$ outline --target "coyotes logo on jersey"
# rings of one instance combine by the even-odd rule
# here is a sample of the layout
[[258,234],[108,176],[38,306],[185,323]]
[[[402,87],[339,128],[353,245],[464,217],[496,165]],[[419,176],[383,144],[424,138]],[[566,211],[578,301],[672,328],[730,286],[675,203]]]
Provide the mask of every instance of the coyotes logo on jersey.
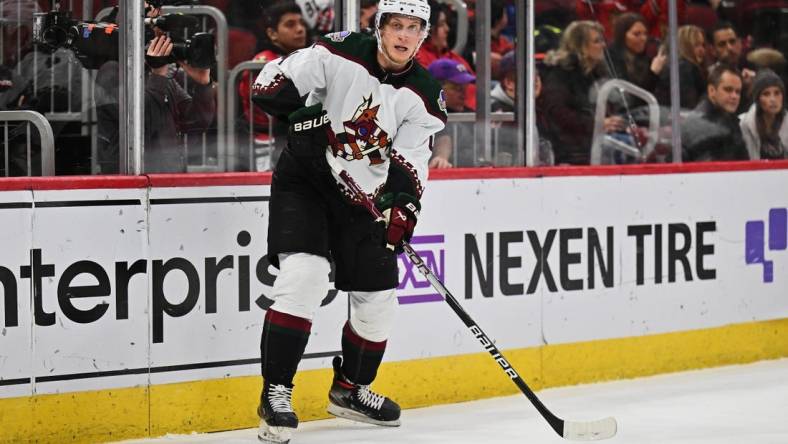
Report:
[[372,106],[372,94],[363,100],[350,119],[343,122],[344,132],[336,134],[329,130],[329,139],[334,155],[347,160],[360,160],[367,156],[370,161],[370,165],[377,165],[383,163],[381,149],[388,151],[392,145],[387,133],[378,126],[377,114],[381,105]]

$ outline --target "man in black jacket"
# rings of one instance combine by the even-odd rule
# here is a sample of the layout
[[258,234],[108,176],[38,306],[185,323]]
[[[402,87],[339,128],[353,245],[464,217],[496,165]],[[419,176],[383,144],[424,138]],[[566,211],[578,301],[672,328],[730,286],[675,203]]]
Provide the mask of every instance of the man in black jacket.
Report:
[[[194,67],[178,60],[177,65],[188,77],[189,92],[176,79],[176,64],[169,64],[167,60],[173,49],[173,43],[167,35],[157,31],[157,36],[150,41],[146,53],[147,76],[145,82],[144,171],[150,173],[161,172],[176,173],[186,172],[187,161],[183,140],[185,132],[204,130],[210,125],[216,115],[216,95],[215,86],[210,77],[210,69]],[[117,174],[119,170],[119,118],[118,101],[119,63],[111,60],[100,67],[96,77],[96,103],[98,126],[98,142],[97,161],[100,174]],[[157,17],[160,11],[150,6],[145,2],[147,17]]]
[[736,113],[741,98],[742,84],[742,78],[737,70],[727,65],[720,64],[713,69],[708,79],[707,96],[698,105],[682,126],[683,160],[688,161],[702,161],[749,160]]

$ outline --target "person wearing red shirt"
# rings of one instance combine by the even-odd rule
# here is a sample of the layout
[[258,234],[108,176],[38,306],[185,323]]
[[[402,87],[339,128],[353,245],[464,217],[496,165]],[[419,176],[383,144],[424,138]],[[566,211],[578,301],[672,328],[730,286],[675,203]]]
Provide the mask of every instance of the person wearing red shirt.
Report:
[[[431,11],[430,20],[430,32],[428,37],[420,48],[416,56],[417,62],[422,66],[427,68],[435,61],[439,59],[448,59],[453,60],[463,65],[469,72],[475,76],[474,68],[461,56],[448,47],[448,35],[450,30],[444,5],[430,0]],[[470,84],[466,93],[466,97],[465,106],[472,110],[476,110],[476,89],[474,84]]]
[[[266,8],[264,15],[264,23],[266,39],[261,45],[262,51],[255,55],[252,61],[269,62],[306,46],[307,34],[300,7],[294,1],[285,0]],[[256,75],[248,71],[241,79],[238,88],[238,92],[243,111],[244,121],[248,124],[250,119],[252,106],[250,89]],[[255,140],[261,142],[269,140],[269,116],[259,108],[255,107],[253,117]],[[275,164],[276,159],[272,158],[271,167]]]
[[510,51],[515,49],[515,45],[506,37],[502,33],[508,24],[508,17],[506,11],[506,6],[504,0],[491,0],[491,7],[491,77],[495,79],[499,77],[499,67],[502,57]]

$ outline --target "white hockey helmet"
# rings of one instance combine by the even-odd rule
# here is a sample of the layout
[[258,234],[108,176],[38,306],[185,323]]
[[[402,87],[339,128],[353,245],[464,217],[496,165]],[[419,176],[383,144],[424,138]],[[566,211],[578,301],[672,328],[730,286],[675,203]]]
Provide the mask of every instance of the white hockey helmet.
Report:
[[421,19],[425,23],[424,38],[429,31],[430,7],[427,0],[381,0],[378,4],[378,8],[375,19],[375,27],[377,32],[380,28],[382,16],[390,13],[399,14],[415,17]]
[[378,49],[386,58],[391,59],[384,49],[382,44],[381,31],[381,25],[382,17],[386,14],[400,14],[418,18],[422,20],[424,24],[419,41],[410,59],[413,59],[428,35],[430,27],[429,21],[431,10],[427,0],[380,0],[375,19],[375,35],[377,39]]

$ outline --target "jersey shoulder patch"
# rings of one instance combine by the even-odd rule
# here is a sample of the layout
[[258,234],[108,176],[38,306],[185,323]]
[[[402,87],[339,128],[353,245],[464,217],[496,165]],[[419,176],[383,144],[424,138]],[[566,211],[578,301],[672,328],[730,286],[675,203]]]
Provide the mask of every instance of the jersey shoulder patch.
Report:
[[444,92],[438,82],[431,76],[427,70],[417,63],[408,77],[407,86],[423,99],[427,110],[430,114],[440,119],[445,123],[447,118],[447,112]]
[[325,35],[324,37],[329,40],[333,42],[338,43],[344,42],[344,41],[347,37],[351,35],[352,31],[342,31],[338,32],[333,32]]
[[364,62],[371,62],[374,60],[367,60],[370,56],[374,57],[377,44],[374,37],[362,33],[347,31],[342,31],[327,34],[319,39],[317,44],[324,46],[331,52],[346,58],[357,59],[363,59]]

